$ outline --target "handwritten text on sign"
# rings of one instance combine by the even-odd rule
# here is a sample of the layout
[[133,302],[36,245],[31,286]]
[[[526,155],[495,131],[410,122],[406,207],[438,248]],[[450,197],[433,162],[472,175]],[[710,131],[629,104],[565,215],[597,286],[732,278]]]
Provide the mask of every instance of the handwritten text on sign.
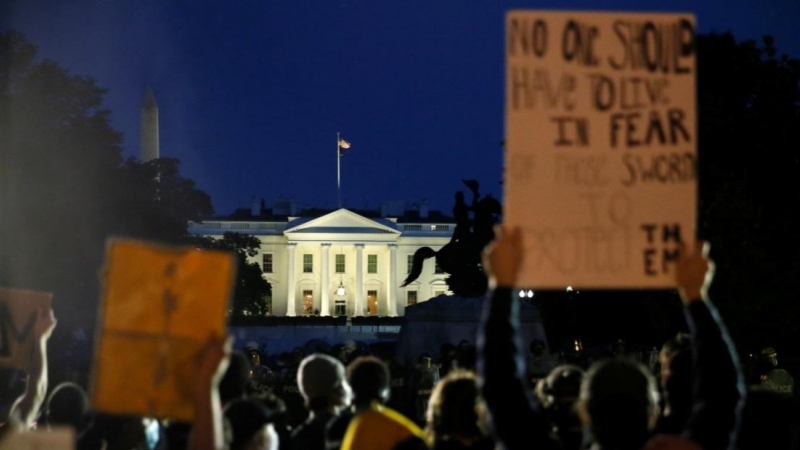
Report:
[[606,288],[671,286],[670,268],[676,258],[676,246],[681,240],[693,241],[695,232],[697,170],[694,29],[694,18],[687,14],[653,14],[531,11],[511,11],[507,17],[506,143],[505,222],[522,227],[526,244],[522,285],[552,288],[571,286]]
[[37,317],[42,308],[51,308],[52,293],[17,289],[0,288],[0,367],[23,369],[29,369],[34,343],[34,328]]

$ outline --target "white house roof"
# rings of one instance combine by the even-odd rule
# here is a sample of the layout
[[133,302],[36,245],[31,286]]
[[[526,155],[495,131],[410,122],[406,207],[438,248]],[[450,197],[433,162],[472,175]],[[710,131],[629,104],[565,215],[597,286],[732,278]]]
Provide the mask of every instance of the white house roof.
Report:
[[401,233],[393,222],[386,220],[376,220],[365,217],[343,208],[317,218],[299,218],[288,222],[284,235],[292,241],[343,240],[385,241],[390,242],[395,241]]

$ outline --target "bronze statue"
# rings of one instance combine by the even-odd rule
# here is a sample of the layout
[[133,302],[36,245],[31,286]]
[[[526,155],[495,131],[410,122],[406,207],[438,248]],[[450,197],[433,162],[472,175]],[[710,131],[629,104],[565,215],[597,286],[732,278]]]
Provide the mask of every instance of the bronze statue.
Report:
[[419,277],[425,260],[434,257],[440,268],[448,274],[446,281],[450,290],[457,296],[468,297],[477,297],[485,294],[487,287],[487,278],[481,265],[481,254],[484,248],[494,237],[493,226],[499,222],[503,206],[489,194],[481,198],[479,192],[479,183],[474,180],[462,180],[472,193],[472,202],[469,206],[464,200],[463,191],[456,192],[453,213],[456,222],[456,226],[450,241],[437,252],[429,247],[422,247],[415,252],[411,272],[400,287],[405,287]]

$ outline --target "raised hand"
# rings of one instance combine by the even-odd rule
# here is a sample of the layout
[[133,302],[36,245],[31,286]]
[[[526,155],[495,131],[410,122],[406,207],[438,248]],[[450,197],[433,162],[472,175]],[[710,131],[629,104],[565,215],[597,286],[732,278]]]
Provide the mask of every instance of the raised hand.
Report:
[[521,229],[518,227],[508,228],[502,225],[497,225],[494,230],[495,236],[494,240],[487,245],[483,252],[483,268],[488,277],[491,289],[498,286],[515,287],[522,262],[523,250]]
[[703,241],[699,241],[692,250],[687,249],[685,244],[681,243],[679,247],[679,257],[675,271],[675,283],[681,297],[683,303],[687,304],[693,301],[702,300],[707,298],[707,292],[713,280],[715,270],[715,266],[708,256],[710,249],[710,243]]

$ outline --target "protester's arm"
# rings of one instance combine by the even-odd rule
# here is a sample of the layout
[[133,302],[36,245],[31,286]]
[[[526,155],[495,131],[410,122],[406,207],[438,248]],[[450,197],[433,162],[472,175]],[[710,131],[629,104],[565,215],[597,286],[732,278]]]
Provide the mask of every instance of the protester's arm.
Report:
[[19,425],[25,430],[31,429],[35,423],[42,405],[45,401],[48,385],[47,343],[57,323],[53,311],[50,307],[43,307],[38,310],[33,330],[33,344],[31,350],[29,367],[27,377],[27,389],[15,402],[10,411],[9,415],[19,421]]
[[229,338],[221,337],[212,337],[201,354],[196,389],[195,416],[189,436],[189,450],[221,450],[226,448],[224,432],[222,408],[218,388],[219,383],[227,369],[233,341]]
[[691,252],[682,246],[676,272],[676,282],[680,296],[685,308],[685,314],[692,336],[692,348],[694,360],[694,390],[693,409],[684,434],[697,443],[705,450],[723,450],[735,448],[735,444],[745,392],[744,381],[735,347],[717,310],[708,297],[708,292],[714,277],[715,265],[708,257],[709,247],[707,243],[700,249],[700,245]]
[[485,303],[478,339],[479,372],[481,376],[482,393],[485,399],[496,435],[506,448],[533,448],[542,449],[555,448],[555,443],[549,439],[549,429],[537,403],[532,400],[525,377],[525,367],[519,330],[519,304],[514,294],[523,254],[522,235],[518,228],[508,230],[500,227],[495,232],[495,240],[484,250],[483,265],[489,279],[489,295]]

